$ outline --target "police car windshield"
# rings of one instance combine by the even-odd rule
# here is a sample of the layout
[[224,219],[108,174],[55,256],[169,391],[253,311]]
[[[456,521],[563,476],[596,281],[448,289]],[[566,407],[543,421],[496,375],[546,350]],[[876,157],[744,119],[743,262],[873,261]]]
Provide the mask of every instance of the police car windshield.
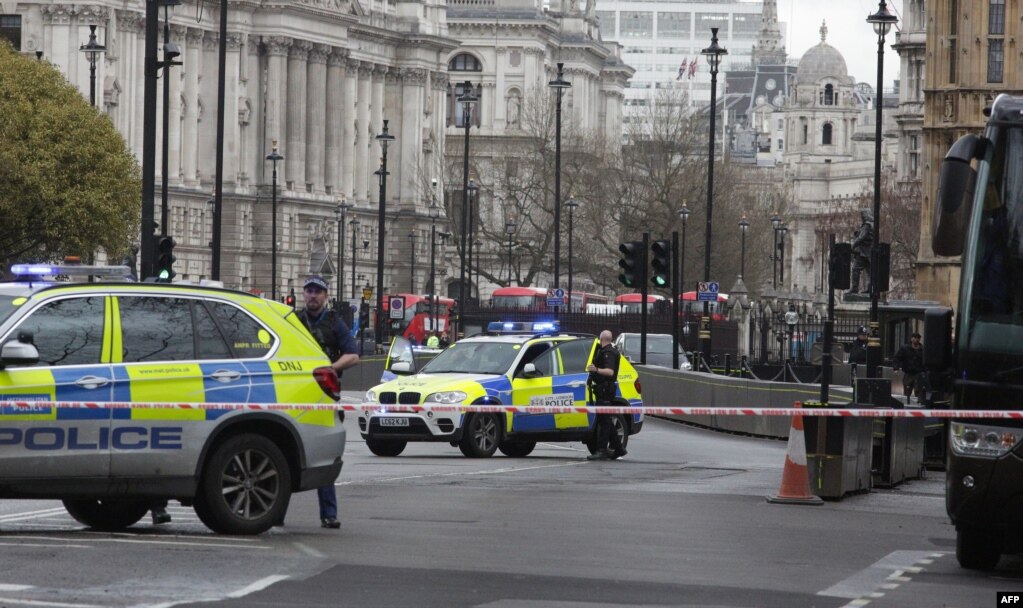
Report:
[[0,295],[0,323],[7,319],[17,308],[13,303],[15,298],[12,296],[4,295]]
[[441,353],[423,368],[423,373],[464,373],[487,374],[503,374],[507,372],[521,350],[518,343],[479,341],[481,342],[464,341],[453,344]]

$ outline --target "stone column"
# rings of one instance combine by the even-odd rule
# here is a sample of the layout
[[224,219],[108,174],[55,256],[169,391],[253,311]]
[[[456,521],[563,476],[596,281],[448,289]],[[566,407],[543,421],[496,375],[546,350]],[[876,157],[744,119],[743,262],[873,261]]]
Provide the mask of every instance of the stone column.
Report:
[[355,196],[356,170],[356,138],[357,96],[357,82],[359,71],[359,61],[348,59],[346,63],[342,93],[339,103],[343,106],[342,117],[341,190],[353,203],[359,199]]
[[400,131],[395,134],[400,138],[397,142],[394,166],[395,170],[390,184],[397,189],[394,194],[401,200],[412,203],[417,206],[422,197],[417,187],[416,178],[419,168],[427,169],[419,163],[428,157],[422,154],[423,146],[422,142],[424,121],[429,114],[426,110],[426,105],[429,101],[426,70],[419,68],[402,68],[401,73],[401,90],[400,99],[402,100],[400,116]]
[[343,88],[345,76],[345,59],[347,55],[347,49],[333,48],[327,58],[326,82],[325,151],[325,186],[327,191],[338,196],[345,194],[342,187],[341,175],[342,143],[344,108],[345,100],[343,96]]
[[306,128],[305,171],[305,181],[308,189],[312,192],[324,192],[324,152],[326,121],[327,58],[331,49],[328,45],[315,44],[309,54],[308,69],[308,104]]
[[507,108],[505,78],[504,74],[507,67],[507,47],[499,46],[496,49],[495,81],[494,102],[495,111],[491,120],[495,133],[503,130],[507,125]]
[[[290,38],[273,36],[262,38],[267,55],[267,78],[265,107],[266,111],[264,143],[259,153],[261,159],[271,152],[273,140],[278,140],[282,147],[287,121],[284,96],[288,86],[288,76],[286,68],[286,58],[292,42]],[[270,184],[272,169],[267,168],[271,163],[260,162],[263,178],[260,183]],[[283,163],[278,164],[278,180],[282,183],[285,167]]]
[[[367,170],[369,159],[366,155],[370,153],[367,142],[370,129],[369,125],[370,117],[372,64],[361,62],[358,69],[358,89],[354,141],[353,149],[355,165],[354,185],[353,190],[355,199],[359,201],[368,201],[367,182],[367,175],[372,172]],[[374,170],[377,163],[373,162]]]
[[288,74],[287,101],[287,142],[283,152],[287,169],[287,177],[285,181],[288,189],[304,191],[306,127],[306,105],[309,101],[307,94],[307,61],[313,45],[309,41],[294,40],[289,50],[287,70]]
[[182,67],[184,79],[182,97],[182,147],[181,172],[183,183],[190,187],[198,187],[197,173],[198,161],[199,79],[201,66],[200,61],[204,31],[191,27],[186,34],[186,46],[184,52],[184,63]]
[[[170,79],[169,106],[170,113],[168,119],[169,127],[168,132],[169,138],[168,147],[168,184],[180,184],[183,177],[182,164],[183,140],[182,125],[182,108],[183,86],[186,81],[184,70],[186,66],[182,65],[169,68]],[[189,29],[183,26],[171,25],[171,39],[184,47],[187,43]],[[164,83],[160,82],[160,96],[162,100],[162,87]],[[162,125],[162,114],[158,119]],[[184,58],[178,57],[183,62]]]
[[[225,184],[237,184],[240,168],[239,82],[240,51],[242,42],[240,33],[229,33],[226,40],[225,75],[224,151],[224,168],[223,179]],[[216,110],[214,106],[213,116]]]

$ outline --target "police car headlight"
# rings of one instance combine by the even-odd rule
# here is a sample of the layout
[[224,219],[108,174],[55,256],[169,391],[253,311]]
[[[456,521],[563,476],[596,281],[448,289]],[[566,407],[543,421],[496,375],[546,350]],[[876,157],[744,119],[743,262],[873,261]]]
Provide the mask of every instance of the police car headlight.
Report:
[[450,391],[448,392],[442,392],[434,393],[428,396],[425,401],[428,403],[453,404],[460,403],[466,400],[467,394],[460,391]]
[[996,458],[1002,456],[1015,447],[1023,436],[1023,429],[1001,427],[969,423],[953,422],[950,426],[950,444],[953,450],[958,454],[981,457]]
[[367,390],[364,396],[363,402],[376,402],[376,393],[372,390]]

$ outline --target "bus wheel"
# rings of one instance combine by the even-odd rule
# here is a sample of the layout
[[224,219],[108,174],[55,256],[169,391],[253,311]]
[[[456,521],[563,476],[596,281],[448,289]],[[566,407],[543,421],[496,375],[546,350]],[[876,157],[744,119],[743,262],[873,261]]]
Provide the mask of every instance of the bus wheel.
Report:
[[957,531],[956,556],[961,567],[966,569],[985,570],[993,570],[1000,560],[1002,548],[1001,540],[997,535],[985,530],[969,529],[962,529]]

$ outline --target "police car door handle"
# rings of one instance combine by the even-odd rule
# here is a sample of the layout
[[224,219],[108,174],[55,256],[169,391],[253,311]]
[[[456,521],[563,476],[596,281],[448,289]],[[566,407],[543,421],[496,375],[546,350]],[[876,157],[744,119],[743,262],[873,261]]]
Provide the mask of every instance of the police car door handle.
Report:
[[89,375],[91,376],[84,376],[78,379],[74,383],[78,386],[87,389],[94,389],[106,386],[110,382],[109,378],[99,377]]
[[578,380],[580,381],[576,381],[570,382],[567,385],[567,386],[575,388],[586,385],[586,382],[582,380]]
[[210,374],[213,379],[223,383],[226,383],[238,381],[241,377],[241,373],[234,370],[219,370]]

